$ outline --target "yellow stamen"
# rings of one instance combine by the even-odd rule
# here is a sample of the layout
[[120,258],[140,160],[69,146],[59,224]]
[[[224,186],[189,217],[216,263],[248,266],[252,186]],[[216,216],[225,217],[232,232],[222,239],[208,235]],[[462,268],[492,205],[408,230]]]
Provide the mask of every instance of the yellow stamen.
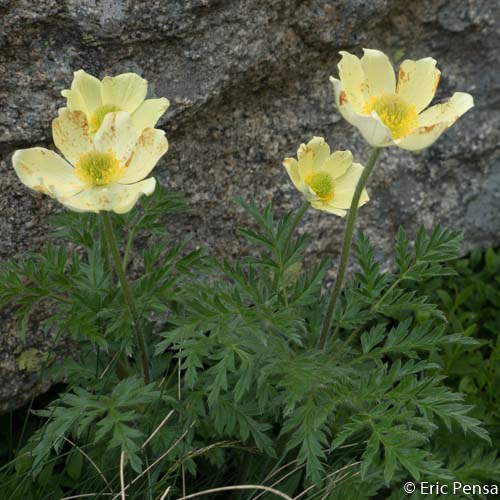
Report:
[[334,181],[330,175],[326,172],[315,172],[308,175],[304,180],[306,184],[315,194],[321,201],[327,202],[332,200],[334,195]]
[[110,104],[104,104],[96,109],[92,115],[90,120],[91,132],[96,133],[99,129],[105,117],[108,113],[120,111],[120,109],[114,105]]
[[407,103],[396,94],[384,94],[378,97],[372,96],[366,103],[363,110],[364,114],[371,114],[374,110],[384,124],[390,131],[393,138],[398,139],[406,136],[418,127],[418,114],[414,105]]
[[75,167],[75,174],[88,185],[92,187],[104,186],[109,184],[121,177],[124,168],[116,158],[112,151],[108,152],[92,152],[84,154],[80,157]]

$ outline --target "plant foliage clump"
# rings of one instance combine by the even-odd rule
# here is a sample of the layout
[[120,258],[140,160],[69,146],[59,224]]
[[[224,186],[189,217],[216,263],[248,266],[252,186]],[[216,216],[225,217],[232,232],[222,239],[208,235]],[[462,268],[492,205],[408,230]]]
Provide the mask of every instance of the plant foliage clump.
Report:
[[[130,231],[151,241],[140,262],[134,262],[131,289],[144,322],[152,381],[145,385],[132,340],[132,320],[113,274],[97,217],[67,213],[56,220],[55,238],[44,252],[4,266],[0,280],[0,301],[15,307],[22,332],[33,306],[44,299],[52,303],[54,314],[45,322],[56,343],[67,335],[79,341],[76,357],[55,363],[52,357],[45,358],[45,376],[64,378],[66,386],[55,399],[28,418],[30,432],[8,451],[11,459],[1,470],[6,498],[47,498],[75,494],[120,492],[120,472],[124,473],[129,496],[162,495],[170,486],[172,495],[180,495],[186,486],[207,487],[244,483],[275,487],[292,496],[304,492],[310,498],[363,498],[376,494],[397,495],[405,480],[491,482],[500,480],[500,462],[491,443],[492,420],[482,424],[495,402],[495,326],[498,291],[456,262],[461,235],[438,227],[428,234],[421,228],[413,242],[401,228],[397,237],[394,271],[383,271],[367,238],[360,232],[356,245],[357,270],[347,285],[335,312],[332,331],[325,349],[318,348],[327,297],[320,291],[327,267],[325,260],[311,266],[303,257],[309,237],[296,234],[301,211],[277,218],[270,205],[261,212],[255,204],[240,201],[253,223],[240,234],[256,247],[251,256],[222,262],[186,245],[173,243],[159,215],[184,209],[181,197],[160,190],[135,216],[115,216],[116,234],[124,249],[123,268],[129,267]],[[484,374],[466,371],[470,354],[487,361]],[[452,298],[449,284],[458,274],[471,283]],[[491,306],[490,319],[481,324],[482,336],[475,338],[479,311],[483,311]],[[487,254],[487,270],[497,265],[496,257]],[[65,250],[69,241],[75,251]]]

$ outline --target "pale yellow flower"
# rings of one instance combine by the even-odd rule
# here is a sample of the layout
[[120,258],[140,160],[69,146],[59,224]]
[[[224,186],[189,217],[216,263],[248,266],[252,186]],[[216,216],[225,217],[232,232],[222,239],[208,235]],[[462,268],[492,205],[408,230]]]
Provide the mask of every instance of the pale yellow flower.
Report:
[[30,188],[55,198],[71,210],[85,212],[113,211],[117,213],[124,213],[130,210],[142,194],[150,195],[155,189],[155,178],[145,179],[168,148],[167,138],[162,130],[147,127],[139,135],[128,112],[114,112],[106,115],[100,128],[95,134],[91,134],[85,114],[81,111],[73,111],[63,107],[52,125],[54,142],[67,160],[50,150],[38,147],[16,151],[12,159],[14,167],[21,181]]
[[406,59],[400,66],[397,85],[393,67],[387,56],[378,50],[364,49],[364,54],[361,59],[347,52],[340,52],[342,58],[338,66],[340,79],[330,78],[335,90],[336,102],[340,112],[345,119],[358,128],[365,139],[372,146],[382,147],[394,145],[407,150],[420,150],[429,146],[462,115],[474,105],[472,96],[466,93],[457,92],[446,102],[427,108],[434,96],[438,85],[441,73],[436,67],[436,61],[429,57],[415,61]]
[[[296,188],[302,192],[313,208],[335,214],[342,217],[346,215],[346,209],[350,208],[356,186],[363,170],[363,166],[353,162],[351,151],[337,151],[332,154],[329,146],[322,137],[314,137],[307,145],[301,144],[297,152],[297,158],[285,158],[283,164]],[[363,189],[358,207],[364,205],[369,199],[367,192]]]
[[147,92],[147,81],[134,73],[126,73],[113,77],[107,76],[101,81],[83,70],[79,70],[74,73],[71,89],[62,91],[62,95],[67,98],[67,108],[71,110],[78,110],[85,113],[92,133],[97,132],[102,124],[105,117],[109,112],[125,111],[129,113],[137,130],[141,131],[145,128],[154,128],[157,122],[169,106],[169,102],[166,98],[152,99],[145,100]]

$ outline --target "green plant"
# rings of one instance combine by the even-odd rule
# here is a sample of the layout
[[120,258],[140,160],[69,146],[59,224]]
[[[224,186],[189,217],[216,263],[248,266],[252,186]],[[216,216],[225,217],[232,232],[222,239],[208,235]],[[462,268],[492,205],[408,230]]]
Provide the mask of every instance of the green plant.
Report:
[[447,378],[448,385],[464,394],[468,403],[474,406],[473,414],[484,422],[497,448],[500,444],[500,402],[496,388],[500,382],[500,277],[500,253],[490,248],[485,251],[476,248],[467,258],[458,260],[453,266],[455,272],[453,276],[429,280],[422,288],[423,293],[432,294],[447,318],[447,332],[463,331],[465,336],[478,340],[475,345],[450,346],[434,357],[434,361],[440,365]]
[[[56,218],[56,239],[45,252],[8,265],[0,278],[1,303],[16,305],[21,325],[34,304],[41,300],[53,300],[55,313],[45,322],[56,340],[67,334],[79,341],[78,357],[56,364],[49,356],[44,376],[65,376],[66,390],[36,414],[38,425],[0,471],[6,498],[51,498],[80,494],[121,492],[120,472],[131,498],[154,498],[168,490],[167,496],[232,484],[253,484],[276,488],[291,496],[342,498],[399,491],[405,479],[450,481],[466,477],[469,482],[489,482],[500,479],[499,462],[478,416],[448,384],[443,360],[450,352],[472,350],[480,346],[464,325],[445,321],[450,312],[426,289],[453,279],[460,234],[438,228],[428,235],[421,229],[412,244],[401,229],[396,244],[397,272],[382,272],[367,238],[359,233],[355,249],[359,268],[342,293],[333,320],[334,329],[324,349],[317,347],[328,297],[320,294],[327,261],[312,265],[302,258],[310,237],[294,234],[305,207],[278,220],[269,205],[262,213],[253,203],[240,202],[253,221],[253,227],[241,230],[241,235],[257,247],[250,257],[221,262],[170,240],[162,218],[185,207],[180,197],[160,190],[135,214],[113,217],[117,240],[123,249],[131,248],[130,233],[151,239],[130,285],[144,328],[152,383],[143,382],[140,360],[134,347],[130,312],[113,275],[101,229],[96,216],[69,214]],[[444,455],[438,446],[452,434],[479,439],[485,446],[465,447],[483,467],[475,468],[460,461],[464,451]],[[260,492],[241,490],[240,498],[255,498]],[[69,241],[80,251],[71,255],[64,248]]]

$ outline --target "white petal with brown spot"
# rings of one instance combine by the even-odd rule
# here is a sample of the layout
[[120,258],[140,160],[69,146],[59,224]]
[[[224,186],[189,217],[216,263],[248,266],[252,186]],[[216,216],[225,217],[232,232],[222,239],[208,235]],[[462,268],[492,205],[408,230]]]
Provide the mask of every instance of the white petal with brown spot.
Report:
[[364,54],[361,59],[347,52],[340,52],[342,58],[338,65],[339,79],[331,77],[337,106],[342,116],[350,123],[357,127],[366,141],[374,147],[384,147],[395,145],[401,148],[416,151],[428,147],[463,114],[473,107],[473,99],[470,94],[458,92],[448,101],[426,109],[433,99],[442,74],[436,67],[436,61],[429,57],[418,60],[404,60],[400,66],[397,85],[393,67],[388,57],[383,52],[372,49],[364,49]]
[[52,151],[42,148],[33,148],[16,151],[12,159],[15,170],[22,182],[30,188],[53,197],[69,208],[77,211],[98,212],[102,210],[112,210],[118,213],[130,211],[142,194],[150,195],[154,190],[155,184],[154,178],[145,179],[169,147],[163,131],[150,128],[144,129],[139,137],[129,112],[116,112],[108,114],[97,134],[90,136],[83,111],[63,109],[54,121],[53,127],[55,144],[67,158],[68,162]]

